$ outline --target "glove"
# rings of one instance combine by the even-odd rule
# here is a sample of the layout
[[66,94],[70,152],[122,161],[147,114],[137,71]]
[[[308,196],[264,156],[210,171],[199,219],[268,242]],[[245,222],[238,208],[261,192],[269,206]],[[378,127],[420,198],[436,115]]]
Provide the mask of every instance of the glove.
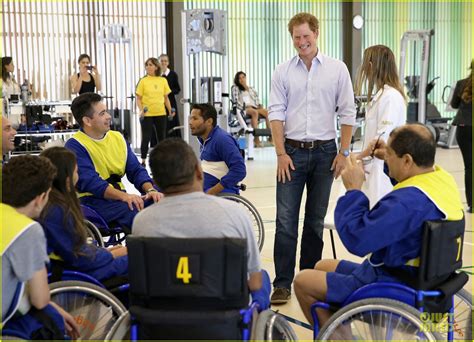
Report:
[[252,300],[252,302],[256,302],[259,306],[259,310],[257,311],[262,311],[268,309],[270,306],[270,297],[268,292],[262,287],[261,289],[254,291],[251,292]]

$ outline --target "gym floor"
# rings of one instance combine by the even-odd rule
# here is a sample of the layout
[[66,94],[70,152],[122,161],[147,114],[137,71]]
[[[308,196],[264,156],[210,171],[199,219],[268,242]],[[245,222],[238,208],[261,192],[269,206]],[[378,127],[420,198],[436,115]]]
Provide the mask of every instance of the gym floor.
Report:
[[[274,276],[273,253],[275,226],[276,202],[276,157],[273,147],[256,148],[254,160],[246,162],[247,168],[247,176],[243,183],[247,184],[247,190],[240,194],[250,200],[260,213],[265,225],[265,238],[264,245],[261,255],[262,267],[268,271],[272,280]],[[447,149],[437,148],[436,162],[453,175],[458,186],[466,210],[466,202],[464,192],[464,165],[459,149]],[[467,272],[473,273],[472,262],[472,214],[466,213],[466,229],[463,253],[463,266]],[[298,321],[307,323],[293,292],[291,299],[286,305],[271,306],[273,309]],[[339,177],[333,184],[328,211],[326,218],[326,222],[332,223],[334,210],[337,199],[344,191],[344,187]],[[335,245],[338,259],[345,259],[357,262],[363,260],[351,254],[344,248],[335,231]],[[312,332],[307,329],[296,324],[292,324],[300,340],[312,340]],[[325,247],[323,253],[323,258],[333,258],[332,253],[329,232],[325,230],[324,237]],[[472,294],[472,278],[464,287]],[[300,212],[300,231],[301,233],[304,211],[304,206]],[[129,190],[132,186],[128,184]]]

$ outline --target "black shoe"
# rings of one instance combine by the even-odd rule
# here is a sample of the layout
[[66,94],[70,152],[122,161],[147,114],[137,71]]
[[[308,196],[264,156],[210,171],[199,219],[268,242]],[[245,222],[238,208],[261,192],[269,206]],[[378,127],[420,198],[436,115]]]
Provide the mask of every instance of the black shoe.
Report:
[[146,168],[146,164],[143,160],[143,162],[141,162],[141,165]]
[[271,304],[286,304],[291,297],[291,292],[289,289],[283,288],[275,288],[272,294],[271,299]]

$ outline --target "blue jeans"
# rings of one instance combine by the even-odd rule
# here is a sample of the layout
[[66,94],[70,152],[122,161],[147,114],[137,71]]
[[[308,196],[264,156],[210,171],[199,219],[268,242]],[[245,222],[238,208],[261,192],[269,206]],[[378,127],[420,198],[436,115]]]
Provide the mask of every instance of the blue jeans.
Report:
[[333,173],[330,169],[333,161],[337,154],[337,149],[335,141],[330,141],[312,150],[296,148],[285,143],[286,153],[291,157],[295,170],[290,170],[291,180],[284,183],[277,182],[277,202],[276,231],[274,249],[274,259],[276,276],[272,286],[290,289],[294,276],[298,231],[299,213],[303,191],[306,185],[307,193],[304,222],[301,244],[300,269],[313,268],[316,262],[321,259],[323,244],[322,240],[324,220],[327,210],[333,178]]

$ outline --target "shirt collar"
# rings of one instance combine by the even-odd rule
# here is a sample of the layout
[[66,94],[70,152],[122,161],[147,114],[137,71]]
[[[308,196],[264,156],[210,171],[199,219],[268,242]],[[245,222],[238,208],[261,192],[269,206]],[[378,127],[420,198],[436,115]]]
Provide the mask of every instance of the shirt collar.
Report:
[[161,74],[164,76],[168,76],[169,72],[170,74],[170,69],[168,68]]
[[[324,56],[321,52],[319,48],[318,49],[317,55],[313,58],[312,63],[313,65],[317,60],[322,65],[324,61]],[[301,59],[299,55],[296,55],[295,58],[295,62],[296,66],[301,60],[301,63],[304,63],[302,59]]]
[[198,137],[198,141],[203,145],[203,143],[206,143],[204,142],[211,140],[213,136],[219,127],[217,124],[210,132],[206,140],[206,141],[203,141],[201,137]]

